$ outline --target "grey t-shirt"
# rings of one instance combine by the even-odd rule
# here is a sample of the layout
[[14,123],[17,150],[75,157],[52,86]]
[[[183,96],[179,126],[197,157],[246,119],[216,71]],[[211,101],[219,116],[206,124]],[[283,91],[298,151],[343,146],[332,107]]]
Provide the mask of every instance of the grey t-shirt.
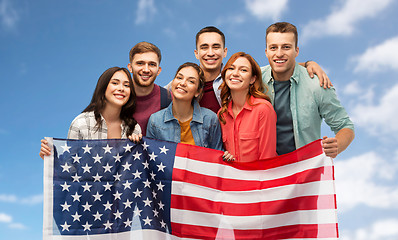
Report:
[[274,89],[275,93],[274,102],[274,108],[277,115],[277,145],[276,149],[279,156],[280,155],[285,154],[296,150],[294,138],[293,126],[292,115],[290,107],[290,81],[274,81]]

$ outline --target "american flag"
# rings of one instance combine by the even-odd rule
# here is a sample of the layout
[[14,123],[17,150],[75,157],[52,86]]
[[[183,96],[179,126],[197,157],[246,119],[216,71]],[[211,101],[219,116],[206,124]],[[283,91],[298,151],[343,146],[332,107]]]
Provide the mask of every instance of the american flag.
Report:
[[44,176],[44,214],[43,239],[203,239],[338,239],[334,177],[332,160],[324,155],[319,140],[309,144],[289,154],[270,159],[249,163],[226,163],[221,160],[222,152],[205,148],[144,138],[142,144],[135,144],[128,140],[80,140],[48,139],[53,148],[53,155],[45,159]]

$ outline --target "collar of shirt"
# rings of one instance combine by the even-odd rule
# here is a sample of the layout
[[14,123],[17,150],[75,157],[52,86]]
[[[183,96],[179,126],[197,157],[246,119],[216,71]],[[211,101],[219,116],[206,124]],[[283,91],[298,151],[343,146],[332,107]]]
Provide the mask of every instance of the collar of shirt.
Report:
[[[193,105],[194,107],[193,115],[192,118],[192,122],[204,123],[203,122],[203,117],[201,113],[199,103],[195,100]],[[174,116],[172,110],[172,104],[174,103],[172,103],[166,108],[164,118],[164,122],[173,121],[178,121]]]

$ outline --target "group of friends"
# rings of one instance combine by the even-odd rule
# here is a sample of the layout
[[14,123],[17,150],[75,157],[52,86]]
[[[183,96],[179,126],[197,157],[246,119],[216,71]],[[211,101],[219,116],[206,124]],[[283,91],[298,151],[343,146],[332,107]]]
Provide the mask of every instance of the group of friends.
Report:
[[[135,45],[130,51],[128,68],[116,67],[107,69],[99,78],[90,104],[72,121],[68,134],[68,139],[99,139],[128,138],[137,143],[141,141],[142,136],[162,140],[195,145],[224,151],[223,161],[249,162],[289,153],[313,141],[321,138],[321,124],[323,119],[334,133],[334,137],[323,137],[322,146],[326,155],[334,158],[348,147],[354,138],[354,125],[338,99],[335,90],[326,74],[316,62],[297,63],[296,58],[299,53],[297,28],[288,22],[278,22],[269,26],[266,31],[266,45],[265,54],[269,62],[268,66],[260,67],[253,57],[243,52],[234,53],[223,66],[223,60],[227,55],[224,35],[218,28],[211,26],[201,29],[196,35],[196,47],[194,53],[200,64],[187,62],[178,67],[173,80],[165,88],[155,84],[155,80],[160,73],[161,51],[153,43],[141,42]],[[42,138],[40,156],[51,155],[51,150],[46,140]]]

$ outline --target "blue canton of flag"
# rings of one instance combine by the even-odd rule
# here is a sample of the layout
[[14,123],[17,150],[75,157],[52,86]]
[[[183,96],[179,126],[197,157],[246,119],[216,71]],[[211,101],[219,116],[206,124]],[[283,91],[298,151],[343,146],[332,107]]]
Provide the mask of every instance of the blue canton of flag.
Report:
[[52,175],[52,206],[45,206],[45,208],[52,208],[53,221],[44,224],[44,235],[87,235],[119,233],[143,229],[152,229],[168,233],[170,229],[170,208],[171,182],[176,144],[168,142],[156,141],[144,138],[142,144],[135,144],[128,140],[77,140],[53,139],[53,163],[49,164],[53,170]]

